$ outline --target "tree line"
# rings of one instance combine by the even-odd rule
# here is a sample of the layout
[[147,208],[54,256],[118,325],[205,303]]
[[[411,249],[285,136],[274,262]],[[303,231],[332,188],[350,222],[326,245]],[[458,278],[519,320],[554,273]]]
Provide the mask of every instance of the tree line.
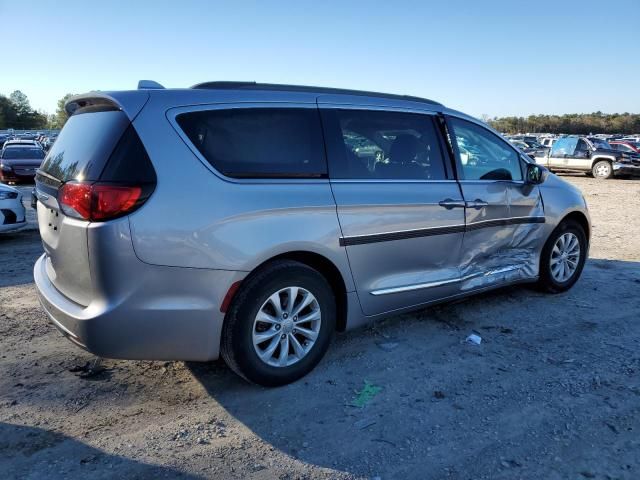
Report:
[[[607,114],[600,112],[585,114],[543,115],[531,115],[527,117],[490,117],[483,114],[482,119],[496,130],[506,133],[553,133],[576,134],[640,133],[640,114],[621,113]],[[58,100],[56,112],[50,115],[33,109],[30,104],[28,97],[19,90],[15,90],[8,97],[0,94],[0,129],[34,130],[43,129],[61,129],[69,118],[64,108],[65,103],[72,94],[68,94]]]
[[58,100],[56,112],[50,115],[36,110],[31,107],[28,97],[21,90],[17,90],[7,96],[0,94],[0,130],[10,129],[23,130],[56,129],[61,129],[67,121],[68,116],[64,108],[65,103],[72,94],[68,94]]
[[506,133],[538,133],[591,134],[613,134],[617,133],[627,134],[640,133],[640,114],[623,113],[605,114],[600,112],[585,114],[543,115],[531,115],[527,117],[498,117],[490,118],[483,115],[483,120],[498,131]]

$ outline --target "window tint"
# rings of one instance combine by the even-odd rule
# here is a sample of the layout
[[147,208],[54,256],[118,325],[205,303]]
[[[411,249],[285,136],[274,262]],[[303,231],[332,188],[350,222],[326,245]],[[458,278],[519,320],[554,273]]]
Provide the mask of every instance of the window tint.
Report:
[[97,180],[115,146],[130,122],[125,114],[120,111],[105,111],[101,112],[74,114],[69,118],[58,138],[47,155],[41,169],[50,175],[61,181],[76,180]]
[[522,180],[522,175],[519,154],[504,141],[490,131],[471,122],[455,118],[449,118],[456,141],[462,166],[464,179],[469,180]]
[[215,110],[185,113],[177,117],[177,122],[194,145],[212,166],[227,176],[236,177],[326,177],[326,166],[324,156],[324,149],[318,111],[314,108],[239,108],[237,109]]
[[446,178],[445,170],[439,140],[432,118],[426,115],[397,112],[362,110],[347,110],[327,109],[322,111],[332,178],[356,179],[440,180]]

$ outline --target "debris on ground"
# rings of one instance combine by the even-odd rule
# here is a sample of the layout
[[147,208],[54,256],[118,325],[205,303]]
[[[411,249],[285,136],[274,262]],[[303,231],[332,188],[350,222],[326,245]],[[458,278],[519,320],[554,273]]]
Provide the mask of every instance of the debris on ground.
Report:
[[362,408],[369,404],[373,399],[382,389],[382,387],[373,384],[365,380],[364,385],[361,391],[357,392],[356,397],[352,401],[350,405],[358,408]]
[[82,365],[76,365],[68,369],[69,372],[75,373],[79,373],[78,377],[85,378],[89,378],[97,376],[105,372],[106,368],[102,366],[100,357],[96,357],[93,361],[89,361]]
[[398,347],[400,343],[396,342],[378,342],[377,345],[380,348],[385,351],[391,351]]
[[362,430],[367,428],[375,424],[376,422],[377,421],[372,418],[367,418],[356,421],[353,425],[355,427]]
[[476,345],[480,345],[482,341],[481,337],[478,333],[474,332],[475,333],[472,333],[466,337],[465,342],[471,344]]

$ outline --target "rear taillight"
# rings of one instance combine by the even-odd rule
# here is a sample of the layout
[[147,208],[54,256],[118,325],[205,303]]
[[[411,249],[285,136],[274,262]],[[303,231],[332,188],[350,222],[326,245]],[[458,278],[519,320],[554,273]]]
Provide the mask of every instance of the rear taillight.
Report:
[[139,207],[148,197],[150,192],[144,186],[118,185],[95,183],[81,183],[67,182],[60,188],[58,198],[60,206],[65,215],[90,221],[104,221],[120,217],[129,214]]

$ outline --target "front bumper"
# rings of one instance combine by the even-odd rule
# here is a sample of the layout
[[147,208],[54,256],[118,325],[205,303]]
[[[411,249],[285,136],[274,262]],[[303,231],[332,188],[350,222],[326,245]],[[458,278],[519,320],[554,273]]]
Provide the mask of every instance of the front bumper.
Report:
[[636,176],[640,176],[640,164],[619,163],[617,162],[613,164],[613,170],[615,175],[623,175]]
[[34,278],[40,302],[52,322],[61,333],[75,344],[98,356],[118,359],[208,361],[218,358],[220,338],[224,316],[220,311],[220,304],[228,286],[238,279],[239,272],[151,266],[138,261],[140,271],[135,271],[135,266],[123,274],[130,278],[121,282],[126,284],[127,292],[120,298],[102,298],[98,296],[86,306],[74,302],[59,292],[49,279],[46,269],[46,253],[36,261],[34,268]]
[[33,183],[35,180],[35,173],[31,174],[26,174],[22,175],[12,171],[13,172],[0,172],[0,181],[4,182],[27,183]]
[[8,201],[4,201],[0,202],[0,232],[2,232],[19,229],[26,225],[25,209],[21,201],[21,194],[15,201],[12,199]]

